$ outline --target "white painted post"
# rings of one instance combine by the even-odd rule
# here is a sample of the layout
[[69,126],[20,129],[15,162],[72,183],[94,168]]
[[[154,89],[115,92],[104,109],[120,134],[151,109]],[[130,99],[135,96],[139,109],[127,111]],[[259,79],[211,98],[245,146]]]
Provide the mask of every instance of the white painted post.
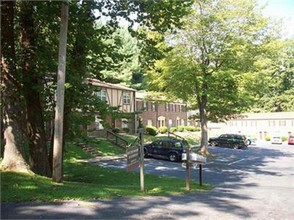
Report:
[[56,98],[55,121],[54,135],[53,158],[53,173],[52,178],[54,182],[62,182],[62,151],[63,134],[64,104],[64,88],[65,80],[66,58],[66,47],[67,41],[68,19],[68,1],[66,0],[62,2],[61,13],[61,20],[60,35],[58,68],[57,83]]
[[143,138],[143,130],[141,127],[138,132],[139,136],[140,144],[140,183],[141,191],[143,192],[145,191],[144,184],[144,155]]

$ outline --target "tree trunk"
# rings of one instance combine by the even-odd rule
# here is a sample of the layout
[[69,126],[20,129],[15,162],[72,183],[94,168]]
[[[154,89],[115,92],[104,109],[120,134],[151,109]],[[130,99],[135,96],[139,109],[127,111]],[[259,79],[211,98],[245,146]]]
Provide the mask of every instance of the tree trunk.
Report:
[[[208,86],[204,79],[202,85],[202,88],[203,94],[198,96],[197,102],[198,102],[200,116],[201,134],[200,152],[204,155],[209,156],[210,154],[208,150],[208,138],[207,121],[208,123],[207,116],[207,94],[206,92],[208,88]],[[206,74],[204,72],[204,78]]]
[[14,16],[15,2],[11,1],[7,1],[5,2],[1,2],[1,40],[2,44],[1,57],[1,80],[2,92],[1,97],[3,98],[1,102],[3,109],[3,126],[5,143],[3,159],[1,163],[1,169],[8,171],[31,173],[28,165],[25,160],[22,124],[20,123],[24,120],[21,103],[22,104],[20,89],[20,85],[16,69],[15,61],[16,61],[15,55],[14,32]]
[[33,2],[21,2],[21,6],[20,8],[21,12],[20,16],[21,36],[22,65],[23,87],[26,102],[27,120],[26,130],[26,134],[29,140],[31,168],[35,173],[51,177],[51,171],[48,158],[45,133],[44,126],[43,113],[41,105],[40,92],[40,77],[36,71],[35,53],[36,47],[36,34],[35,27],[36,25],[33,18],[34,8]]
[[209,151],[208,150],[208,135],[207,124],[208,120],[207,119],[206,110],[204,106],[203,105],[199,105],[200,118],[201,132],[201,139],[200,148],[200,152],[205,155],[210,155]]

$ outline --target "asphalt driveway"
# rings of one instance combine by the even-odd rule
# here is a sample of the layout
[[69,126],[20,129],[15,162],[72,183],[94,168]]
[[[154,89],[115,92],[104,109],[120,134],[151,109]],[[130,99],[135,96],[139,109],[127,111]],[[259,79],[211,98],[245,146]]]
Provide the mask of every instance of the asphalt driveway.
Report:
[[[179,196],[132,198],[122,198],[110,200],[99,200],[83,202],[77,201],[72,201],[48,203],[39,202],[11,203],[1,203],[1,218],[4,219],[217,219],[293,219],[294,213],[294,202],[293,198],[294,192],[294,147],[286,145],[273,145],[265,143],[260,143],[256,146],[252,146],[247,151],[216,148],[209,149],[218,156],[213,160],[209,160],[204,167],[204,181],[215,185],[214,189],[207,193],[190,194]],[[145,172],[161,175],[169,175],[181,178],[185,177],[184,169],[182,168],[180,163],[173,163],[161,160],[147,159],[145,165]],[[123,158],[118,160],[105,162],[100,161],[98,165],[116,167],[122,169],[126,169],[126,163]],[[194,170],[191,176],[193,181],[198,181],[198,171]]]

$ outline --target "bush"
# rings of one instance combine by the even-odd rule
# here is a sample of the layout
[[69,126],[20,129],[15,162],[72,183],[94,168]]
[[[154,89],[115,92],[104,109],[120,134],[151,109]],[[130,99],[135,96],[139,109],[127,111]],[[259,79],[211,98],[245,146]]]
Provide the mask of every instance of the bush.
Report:
[[288,140],[288,137],[286,136],[282,136],[282,142],[284,142]]
[[195,127],[195,131],[201,131],[201,128],[199,127]]
[[192,132],[197,131],[197,127],[191,126],[185,126],[185,130],[190,131]]
[[271,139],[269,135],[266,135],[265,139],[266,141],[270,141]]
[[177,128],[175,127],[171,127],[170,129],[170,133],[171,132],[173,133],[177,131]]
[[120,131],[120,129],[118,128],[114,128],[113,127],[112,132],[117,133],[121,132]]
[[183,132],[185,130],[184,126],[178,126],[177,131],[179,132]]
[[161,134],[167,133],[168,129],[166,126],[161,126],[163,127],[159,127],[159,129],[158,129]]
[[124,128],[122,129],[125,133],[129,133],[130,132],[130,128]]
[[146,126],[145,129],[146,133],[149,135],[153,136],[157,135],[157,128],[153,126]]

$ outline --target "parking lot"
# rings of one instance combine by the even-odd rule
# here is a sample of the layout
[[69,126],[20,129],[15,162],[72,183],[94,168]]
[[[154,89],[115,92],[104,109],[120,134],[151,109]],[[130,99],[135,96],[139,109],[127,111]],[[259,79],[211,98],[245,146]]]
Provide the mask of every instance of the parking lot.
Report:
[[[260,166],[269,162],[269,160],[281,160],[280,164],[284,163],[281,158],[285,157],[288,158],[288,156],[293,158],[294,151],[294,147],[286,144],[278,145],[265,142],[259,142],[255,145],[250,145],[247,150],[240,150],[217,147],[209,147],[209,151],[215,156],[212,158],[208,158],[207,163],[205,163],[203,167],[204,181],[216,185],[226,183],[232,181],[237,181],[241,174],[240,173],[256,172],[257,174],[260,170]],[[167,160],[148,158],[144,158],[145,172],[150,174],[171,176],[179,178],[185,178],[185,169],[182,167],[180,162],[171,162]],[[101,166],[125,169],[127,169],[126,160],[118,160],[108,161],[97,163]],[[198,169],[194,170],[192,168],[191,175],[192,180],[198,181]],[[227,172],[234,172],[234,175],[225,175]],[[291,167],[292,172],[294,166]],[[139,169],[134,170],[139,172]]]
[[[7,203],[2,204],[2,218],[25,219],[127,219],[216,219],[220,220],[251,219],[267,220],[272,219],[293,219],[294,213],[294,146],[285,144],[277,145],[261,142],[255,146],[251,146],[246,150],[238,150],[210,147],[209,151],[215,154],[214,158],[208,160],[203,169],[204,181],[215,186],[213,190],[204,193],[190,194],[178,196],[169,196],[134,198],[118,198],[105,200],[83,201],[73,201],[46,203],[41,202]],[[185,169],[178,163],[148,158],[145,162],[145,173],[151,173],[157,175],[165,175],[185,178]],[[122,169],[127,169],[125,159],[110,161],[100,161],[97,165]],[[192,181],[198,181],[198,170],[191,170]]]

